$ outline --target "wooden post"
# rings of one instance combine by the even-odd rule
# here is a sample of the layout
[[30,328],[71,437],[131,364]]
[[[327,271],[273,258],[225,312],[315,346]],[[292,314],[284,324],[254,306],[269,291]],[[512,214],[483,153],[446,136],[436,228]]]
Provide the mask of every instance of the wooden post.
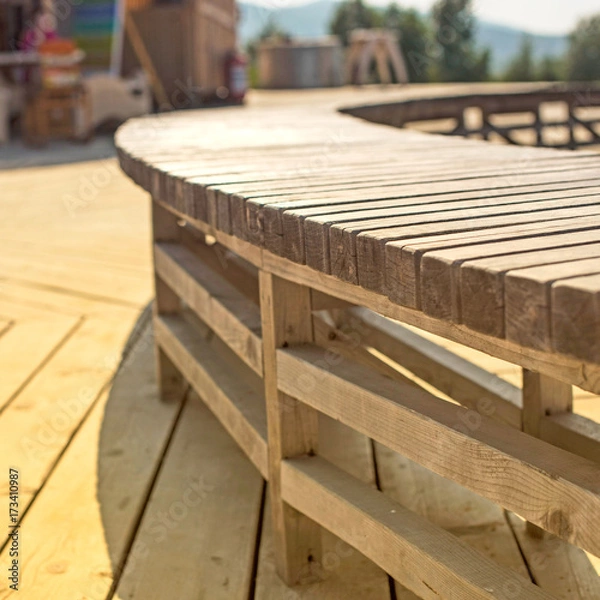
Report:
[[[183,377],[177,368],[161,348],[156,345],[156,369],[161,398],[164,401],[180,400],[185,384]],[[153,239],[154,243],[161,242],[180,242],[182,228],[177,224],[177,217],[152,199],[152,211]],[[154,314],[158,315],[179,313],[181,309],[181,301],[177,295],[155,272],[154,276],[155,284],[155,291]]]
[[538,104],[537,108],[534,114],[535,116],[536,146],[543,146],[544,142],[544,134],[543,136],[544,123],[541,112],[541,104]]
[[[572,412],[573,402],[573,395],[572,386],[539,373],[523,369],[523,395],[522,428],[525,433],[538,438],[540,437],[540,422],[543,417],[558,413]],[[543,538],[544,531],[537,526],[527,522],[527,531],[532,537]]]
[[276,563],[279,575],[289,585],[306,582],[315,574],[315,568],[320,561],[320,526],[282,501],[281,496],[281,463],[284,458],[316,453],[318,438],[318,415],[315,410],[278,391],[276,349],[313,340],[313,332],[310,289],[261,271],[259,276],[263,343],[265,396],[267,411],[269,455],[269,483]]

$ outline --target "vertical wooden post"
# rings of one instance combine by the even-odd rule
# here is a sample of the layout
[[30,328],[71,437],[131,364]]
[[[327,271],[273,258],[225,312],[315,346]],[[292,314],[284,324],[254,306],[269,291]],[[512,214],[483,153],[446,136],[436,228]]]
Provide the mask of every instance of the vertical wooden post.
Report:
[[536,133],[536,145],[541,147],[544,143],[544,134],[543,136],[544,122],[542,116],[541,109],[541,105],[538,105],[535,114],[535,125],[534,125]]
[[[181,374],[174,364],[160,347],[156,346],[156,369],[161,398],[164,401],[180,400],[184,389],[185,383]],[[152,212],[153,242],[179,242],[181,237],[181,229],[177,223],[177,217],[172,213],[164,208],[154,200],[152,200]],[[179,313],[181,309],[181,302],[176,293],[154,272],[155,290],[154,313],[156,315]]]
[[262,325],[265,393],[267,411],[269,454],[269,485],[274,537],[275,554],[279,576],[290,586],[308,580],[320,561],[320,526],[288,505],[281,499],[281,461],[286,458],[314,453],[317,449],[318,435],[318,416],[315,410],[278,391],[276,350],[287,345],[313,341],[313,333],[310,289],[261,271],[259,276]]
[[[573,395],[572,386],[539,373],[523,369],[523,397],[522,428],[525,433],[540,438],[540,422],[542,418],[553,414],[572,411],[573,403]],[[527,532],[534,537],[543,537],[543,529],[527,522]]]

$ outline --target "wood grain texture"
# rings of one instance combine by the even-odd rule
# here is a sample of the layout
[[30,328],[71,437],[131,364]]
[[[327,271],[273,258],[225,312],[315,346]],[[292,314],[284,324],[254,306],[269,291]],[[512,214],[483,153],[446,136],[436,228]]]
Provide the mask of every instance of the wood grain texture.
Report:
[[298,583],[302,573],[309,569],[312,563],[321,561],[321,531],[315,523],[283,501],[281,494],[281,465],[283,460],[290,457],[316,453],[318,443],[318,424],[317,411],[280,391],[278,374],[279,368],[277,349],[295,343],[310,342],[313,338],[310,289],[261,271],[260,283],[263,342],[265,398],[267,411],[269,460],[269,495],[278,573],[289,586]]
[[[309,107],[296,102],[274,110],[254,109],[221,111],[216,120],[203,115],[170,115],[154,125],[151,145],[142,143],[142,133],[149,122],[133,121],[118,132],[117,141],[124,168],[162,203],[229,247],[247,248],[254,264],[260,264],[263,250],[372,291],[389,296],[391,300],[443,320],[459,323],[498,339],[507,339],[506,305],[502,300],[505,268],[524,269],[539,265],[523,257],[515,264],[492,267],[478,261],[488,257],[539,251],[539,260],[553,260],[548,251],[577,245],[578,232],[588,232],[600,226],[597,201],[599,164],[597,154],[492,145],[477,140],[436,138],[436,153],[431,153],[431,137],[415,131],[385,128],[332,112],[333,103]],[[543,245],[549,234],[565,235],[559,246]],[[476,255],[476,246],[488,243],[491,254]],[[596,363],[593,351],[586,356],[580,351],[574,357]],[[574,264],[585,259],[572,255],[573,277],[580,276]],[[551,353],[556,351],[545,333],[544,348]],[[532,347],[526,336],[517,345]],[[466,290],[481,290],[481,297]],[[491,281],[480,286],[479,278]],[[513,249],[519,239],[521,250]]]
[[[43,597],[72,598],[83,596],[91,598],[106,598],[113,583],[120,577],[122,565],[129,550],[129,543],[143,509],[154,477],[180,409],[183,396],[176,402],[167,404],[160,402],[153,370],[151,333],[147,324],[132,349],[131,360],[121,368],[111,389],[103,392],[82,426],[64,452],[56,467],[25,515],[25,495],[21,507],[22,531],[28,529],[27,544],[23,544],[21,558],[22,579],[19,594],[28,599]],[[34,472],[25,461],[18,463],[28,487],[34,485]],[[13,597],[4,579],[0,583],[0,598]],[[7,548],[0,556],[0,563],[5,569],[10,560]],[[12,449],[14,459],[19,460]]]
[[202,260],[184,247],[173,244],[157,244],[154,251],[155,265],[158,276],[170,286],[179,296],[251,369],[261,376],[263,369],[260,310],[218,273],[209,268]]
[[320,353],[309,346],[278,351],[280,389],[339,420],[437,473],[453,480],[503,506],[520,514],[536,524],[596,554],[600,551],[596,536],[590,532],[589,524],[600,510],[599,470],[597,464],[572,455],[474,412],[438,399],[426,392],[390,380],[349,361],[336,365],[330,365],[327,371],[315,365]]
[[247,598],[251,585],[256,536],[259,525],[259,512],[264,484],[260,476],[200,399],[194,393],[186,404],[165,457],[162,467],[138,530],[114,598],[125,599],[159,598],[174,594],[180,598],[208,597],[223,600]]
[[217,339],[209,341],[205,338],[211,333],[202,334],[198,327],[182,318],[175,316],[156,316],[155,321],[155,333],[157,344],[184,375],[186,380],[202,398],[262,474],[267,475],[266,415],[260,382],[227,347]]
[[[530,598],[552,598],[528,580],[489,561],[453,536],[425,520],[343,472],[319,457],[286,460],[283,465],[283,493],[289,501],[331,530],[335,531],[347,542],[360,550],[422,598],[430,600],[443,596],[445,590],[451,589],[456,598],[489,598],[510,599],[514,586]],[[355,523],[353,528],[346,527],[348,522]]]

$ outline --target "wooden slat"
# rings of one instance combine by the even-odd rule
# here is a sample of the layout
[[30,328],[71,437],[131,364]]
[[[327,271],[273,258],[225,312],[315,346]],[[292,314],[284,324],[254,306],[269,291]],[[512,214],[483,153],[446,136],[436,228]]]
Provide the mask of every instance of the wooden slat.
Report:
[[600,463],[600,424],[577,414],[565,412],[542,417],[539,424],[539,437],[545,441],[578,455]]
[[548,374],[558,379],[594,393],[600,393],[600,369],[592,363],[574,359],[562,354],[548,353],[523,347],[505,340],[490,337],[471,330],[464,326],[437,320],[422,313],[399,305],[380,295],[340,280],[332,276],[320,273],[264,252],[262,265],[265,270],[355,304],[366,306],[382,315],[493,356],[520,366]]
[[[501,242],[493,242],[426,254],[421,260],[421,309],[429,315],[458,322],[463,322],[473,329],[499,337],[504,337],[505,314],[504,289],[504,274],[511,270],[554,263],[557,271],[563,262],[581,260],[593,257],[600,257],[600,244],[596,243],[600,235],[600,230],[591,230],[562,235],[550,235],[511,241],[511,245]],[[446,294],[452,294],[452,302],[443,299]],[[566,267],[576,267],[572,263]]]
[[521,428],[521,410],[522,402],[520,390],[511,384],[419,335],[392,321],[365,309],[353,309],[345,322],[353,329],[357,331],[363,343],[369,344],[458,402],[486,416],[493,418],[517,428]]
[[[567,285],[570,278],[600,274],[600,259],[595,251],[596,246],[592,245],[587,257],[580,257],[580,260],[551,265],[511,270],[506,274],[504,295],[506,328],[506,338],[531,347],[550,350],[552,346],[551,287],[564,278]],[[571,254],[566,250],[563,257],[568,261]]]
[[429,600],[443,597],[449,589],[455,598],[510,599],[515,588],[530,598],[552,598],[528,580],[507,569],[500,567],[451,535],[390,500],[383,494],[363,484],[319,457],[288,459],[283,464],[282,488],[285,499],[361,551],[422,598]]
[[241,600],[247,598],[252,584],[254,556],[264,483],[260,476],[198,397],[192,394],[185,405],[136,535],[114,598],[135,600],[173,596],[181,599],[204,598],[219,600]]
[[[361,227],[360,222],[353,223],[352,228],[332,226],[329,231],[329,250],[332,273],[344,280],[356,283],[360,282],[357,263],[356,239],[358,235],[365,239],[372,238],[380,245],[396,240],[438,234],[465,233],[497,227],[510,226],[517,224],[536,223],[547,221],[551,225],[554,220],[570,218],[580,218],[599,215],[597,203],[592,196],[570,201],[563,200],[547,204],[551,206],[547,210],[527,207],[523,211],[512,214],[508,211],[497,210],[494,216],[485,215],[479,209],[472,212],[458,210],[452,219],[442,213],[417,218],[406,216],[390,220],[387,227],[382,223],[383,230],[375,227],[368,231]],[[317,248],[315,241],[308,237],[307,245]]]
[[[440,527],[452,534],[500,566],[511,569],[525,578],[529,578],[527,568],[502,508],[457,484],[434,473],[379,444],[375,444],[380,487],[387,497],[429,521],[433,525]],[[552,593],[548,587],[546,591]]]
[[[402,164],[379,163],[379,174],[367,171],[358,165],[342,179],[332,173],[316,188],[313,172],[309,182],[298,182],[293,189],[291,181],[280,189],[274,181],[264,187],[264,191],[257,185],[218,186],[217,194],[221,204],[229,206],[233,234],[257,243],[261,242],[261,219],[265,222],[265,232],[278,232],[285,237],[279,246],[274,238],[264,238],[268,249],[298,262],[302,262],[302,220],[310,216],[329,215],[328,222],[336,222],[337,218],[346,217],[350,220],[350,215],[340,214],[368,208],[362,215],[353,219],[368,218],[370,213],[387,205],[392,212],[412,197],[415,201],[420,196],[440,193],[440,182],[446,181],[450,191],[454,188],[453,180],[465,180],[502,173],[507,176],[511,166],[509,159],[501,159],[473,168],[473,160],[477,152],[466,148],[460,156],[443,154],[434,161],[425,157],[420,157],[396,155],[396,160],[402,160]],[[586,165],[581,161],[563,163],[561,159],[554,159],[553,164],[554,169],[560,169],[565,163],[580,169]],[[544,171],[544,161],[533,161],[529,171]],[[464,183],[466,189],[475,188],[481,194],[485,187],[471,183]],[[448,197],[447,192],[440,197],[433,196],[431,202]],[[432,189],[428,192],[424,189],[423,182],[427,182]],[[506,166],[502,172],[498,168],[503,162]],[[512,190],[506,190],[506,196],[512,195]],[[223,223],[219,221],[216,225],[221,227]],[[517,186],[515,194],[521,190]],[[590,181],[587,186],[595,185]]]
[[[596,554],[600,552],[599,542],[590,525],[600,518],[600,467],[595,463],[579,458],[474,412],[451,404],[413,387],[392,381],[349,361],[336,365],[330,365],[327,371],[317,366],[324,352],[309,345],[278,351],[279,385],[282,391],[343,422],[437,473],[455,481],[510,510],[517,512],[530,521]],[[499,473],[506,473],[506,481]]]
[[[91,598],[107,598],[114,581],[118,580],[121,566],[127,554],[131,537],[136,527],[180,409],[182,396],[175,402],[166,404],[160,401],[154,378],[151,337],[147,323],[138,341],[132,348],[131,360],[122,366],[111,389],[104,392],[65,451],[25,515],[25,502],[21,507],[23,534],[20,559],[22,578],[19,594],[26,598],[72,598],[80,595]],[[21,486],[32,485],[32,471],[21,462]],[[0,580],[0,597],[11,597],[12,593],[6,588],[6,577]],[[3,570],[11,562],[7,548],[0,557]]]
[[578,277],[557,282],[552,286],[551,295],[552,329],[552,343],[554,351],[563,352],[578,357],[583,357],[596,363],[600,362],[600,275],[592,275],[584,277]]
[[[581,196],[591,195],[597,188],[594,179],[576,183],[546,183],[535,186],[519,186],[496,189],[452,190],[435,194],[428,187],[404,186],[398,189],[370,190],[361,196],[353,192],[329,198],[320,194],[317,200],[279,202],[265,205],[262,212],[265,235],[265,246],[275,253],[287,256],[286,247],[294,245],[301,249],[305,226],[316,227],[312,222],[304,223],[306,218],[322,219],[327,226],[346,222],[350,226],[355,221],[378,215],[386,216],[399,210],[417,212],[419,205],[421,212],[434,212],[438,210],[452,210],[477,205],[511,204],[528,200],[532,202],[574,196],[578,191]],[[308,251],[306,262],[315,268],[320,264],[315,252]],[[249,213],[255,202],[252,198],[247,204]],[[371,272],[365,272],[363,277],[368,283]],[[313,234],[318,240],[322,239],[317,229]],[[370,289],[376,289],[373,283],[366,286]],[[328,269],[323,261],[323,269]],[[328,243],[325,236],[323,243]]]
[[[329,531],[322,530],[323,558],[322,563],[313,562],[300,576],[301,585],[289,589],[277,574],[269,505],[267,501],[258,562],[254,600],[280,600],[288,596],[297,600],[337,600],[341,598],[356,597],[367,600],[390,600],[389,578],[380,568]],[[376,477],[371,443],[368,438],[321,413],[319,417],[319,453],[334,465],[374,488]]]
[[[579,239],[591,241],[587,236],[594,236],[600,225],[599,217],[587,217],[581,220],[575,217],[548,222],[512,225],[465,233],[455,233],[436,235],[425,235],[420,238],[391,242],[385,245],[386,285],[386,293],[391,300],[404,306],[420,308],[420,270],[421,262],[426,253],[487,244],[502,243],[510,246],[517,241],[523,244],[531,243],[531,250],[549,243],[552,248],[552,239],[546,240],[546,236],[554,238],[554,242],[576,245]],[[363,238],[359,237],[358,243],[359,259],[367,260],[373,250],[367,237]],[[441,276],[451,272],[442,271]],[[539,237],[539,242],[534,241]]]
[[260,313],[258,307],[252,303],[225,279],[206,265],[189,250],[182,246],[171,244],[156,244],[154,252],[156,269],[159,277],[169,285],[185,302],[252,370],[261,376],[263,371]]
[[164,315],[155,317],[155,337],[158,344],[208,406],[265,478],[267,477],[267,437],[264,401],[260,388],[260,383],[250,371],[245,372],[246,367],[218,339],[206,340],[191,323],[179,316]]
[[[410,206],[432,204],[432,214],[438,203],[447,205],[436,208],[443,213],[436,216],[413,216],[412,222],[438,222],[460,217],[459,209],[468,210],[469,202],[460,203],[461,198],[451,195],[458,192],[470,194],[473,199],[482,198],[481,207],[473,213],[464,212],[465,218],[472,214],[481,217],[494,213],[494,204],[485,202],[485,197],[496,197],[496,214],[504,212],[497,206],[505,203],[519,205],[519,195],[512,197],[512,189],[502,178],[474,179],[389,187],[370,189],[368,194],[357,200],[387,200],[380,209],[375,202],[367,209],[353,211],[350,205],[347,212],[318,209],[297,214],[288,208],[284,216],[290,223],[283,225],[283,251],[277,252],[278,247],[265,244],[268,249],[297,262],[304,262],[314,268],[324,263],[319,254],[326,249],[327,239],[336,252],[344,252],[339,239],[341,235],[338,230],[342,228],[346,230],[345,239],[347,244],[359,234],[378,236],[378,230],[385,228],[396,228],[408,222],[400,217],[411,214]],[[581,178],[573,175],[565,178],[574,180],[573,187],[579,187],[578,182],[587,181],[587,187],[598,185],[591,171],[581,171]],[[539,182],[544,190],[552,191],[553,183],[563,184],[561,175],[543,177]],[[395,240],[395,229],[387,234],[383,230],[378,237]],[[544,210],[544,203],[540,202],[536,208],[535,204],[529,210]],[[519,206],[505,209],[505,213],[518,212]],[[445,204],[455,199],[457,215],[453,215],[453,204]],[[416,215],[428,212],[422,207],[420,211],[416,208],[412,210]],[[522,188],[517,180],[514,184],[517,194]],[[530,191],[533,195],[539,186],[530,185]],[[303,219],[296,228],[292,224],[293,220]],[[494,186],[499,186],[505,194],[501,194]],[[338,192],[339,201],[346,198]],[[306,251],[305,258],[302,247],[303,243]],[[584,197],[586,192],[584,187],[581,192]],[[471,202],[471,206],[477,206],[477,202]],[[391,205],[386,209],[385,204]]]

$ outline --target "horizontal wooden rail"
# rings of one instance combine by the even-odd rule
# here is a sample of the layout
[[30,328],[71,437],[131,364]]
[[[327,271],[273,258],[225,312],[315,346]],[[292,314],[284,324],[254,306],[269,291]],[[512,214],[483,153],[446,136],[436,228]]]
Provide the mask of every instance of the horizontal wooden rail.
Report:
[[358,308],[350,310],[342,320],[348,327],[360,330],[363,341],[399,363],[416,375],[461,404],[485,415],[520,429],[521,423],[522,398],[520,389],[513,385],[417,334],[396,322],[392,321],[366,309]]
[[542,417],[539,426],[541,439],[556,446],[600,463],[600,424],[577,414],[566,412]]
[[511,600],[515,598],[548,599],[552,597],[518,574],[491,561],[454,536],[394,502],[380,492],[350,476],[319,457],[288,459],[282,463],[282,497],[292,506],[329,530],[368,557],[424,600],[438,600],[442,598],[465,599]]
[[322,368],[323,350],[310,345],[278,350],[278,381],[281,391],[340,421],[435,472],[455,481],[562,538],[600,556],[600,541],[595,533],[600,527],[600,465],[578,457],[465,408],[451,404],[415,387],[401,384],[350,361],[329,365],[327,370]]
[[205,264],[187,248],[176,244],[156,244],[154,251],[155,268],[157,273],[185,302],[202,320],[207,323],[240,358],[258,374],[262,376],[262,342],[260,336],[260,312],[257,306],[247,300],[235,287]]
[[213,339],[211,344],[197,332],[189,321],[179,316],[162,315],[154,318],[154,332],[156,343],[169,357],[181,372],[184,377],[201,397],[265,478],[268,478],[267,459],[267,431],[265,406],[261,383],[227,347],[217,339]]

